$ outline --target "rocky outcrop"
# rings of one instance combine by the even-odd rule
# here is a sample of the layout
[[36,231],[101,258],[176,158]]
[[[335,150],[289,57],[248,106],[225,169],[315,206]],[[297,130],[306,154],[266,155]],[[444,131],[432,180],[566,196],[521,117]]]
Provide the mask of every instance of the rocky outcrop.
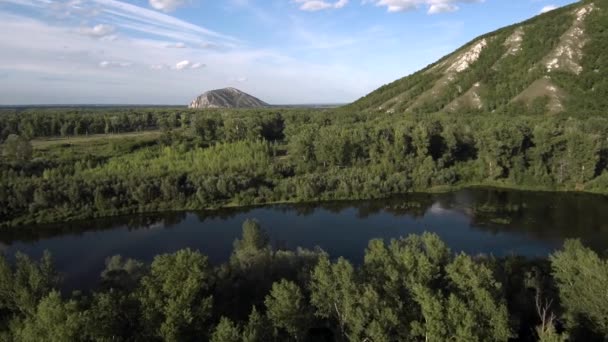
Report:
[[270,106],[268,104],[255,97],[234,88],[225,88],[223,89],[214,90],[206,92],[199,96],[190,103],[189,108],[201,109],[202,108],[257,108]]

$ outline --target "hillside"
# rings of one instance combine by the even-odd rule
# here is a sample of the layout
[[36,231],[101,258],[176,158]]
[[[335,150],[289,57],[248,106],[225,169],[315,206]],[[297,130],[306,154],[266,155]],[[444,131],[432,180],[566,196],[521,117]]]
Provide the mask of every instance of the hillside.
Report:
[[223,89],[214,90],[206,92],[199,96],[190,103],[189,108],[254,108],[267,107],[268,104],[246,93],[234,88],[225,88]]
[[501,29],[477,38],[448,56],[416,73],[384,86],[348,106],[349,109],[393,113],[425,113],[444,112],[453,113],[480,112],[529,113],[533,114],[562,113],[581,115],[604,114],[608,105],[608,1],[604,0],[584,1],[543,14],[522,23]]

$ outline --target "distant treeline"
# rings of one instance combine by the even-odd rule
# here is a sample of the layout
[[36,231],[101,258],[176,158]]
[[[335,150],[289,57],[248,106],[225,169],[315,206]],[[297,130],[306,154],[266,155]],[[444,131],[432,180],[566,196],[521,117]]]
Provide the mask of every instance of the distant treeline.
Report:
[[242,239],[236,240],[230,261],[221,265],[210,265],[206,256],[188,249],[155,257],[151,264],[115,256],[107,259],[107,267],[102,273],[98,288],[91,292],[60,293],[61,282],[48,253],[38,263],[23,255],[17,255],[14,265],[0,256],[0,339],[8,341],[199,341],[225,342],[318,341],[465,341],[604,341],[608,336],[607,261],[575,241],[569,241],[547,260],[529,260],[514,256],[501,259],[455,254],[435,235],[427,233],[389,241],[372,240],[367,247],[363,264],[357,267],[344,259],[332,260],[321,250],[274,251],[267,236],[256,221],[244,222]]
[[[129,112],[73,113],[38,112],[0,116],[1,127],[8,135],[2,145],[3,157],[0,163],[0,220],[6,225],[34,222],[46,222],[126,213],[284,202],[380,198],[413,191],[426,191],[472,185],[482,185],[549,190],[580,190],[608,194],[608,119],[603,117],[575,118],[558,116],[444,115],[413,115],[350,113],[342,111],[289,110],[209,111],[165,110],[151,111],[143,109]],[[107,147],[80,145],[72,145],[68,139],[41,152],[32,149],[27,137],[54,135],[44,130],[52,127],[73,126],[75,121],[86,122],[89,133],[105,132],[109,118],[117,118],[109,131],[124,132],[141,129],[162,129],[162,136],[156,141],[139,141],[136,137],[107,139]],[[78,135],[83,136],[86,130],[78,129]]]

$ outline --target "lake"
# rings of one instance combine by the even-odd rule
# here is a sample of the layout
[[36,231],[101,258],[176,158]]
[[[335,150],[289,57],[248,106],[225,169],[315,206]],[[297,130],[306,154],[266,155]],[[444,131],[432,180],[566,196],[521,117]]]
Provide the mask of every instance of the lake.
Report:
[[242,222],[249,218],[257,219],[268,233],[275,248],[294,249],[298,246],[308,248],[321,247],[333,257],[343,256],[355,263],[360,263],[369,240],[375,238],[390,239],[428,231],[436,233],[456,252],[502,256],[514,254],[532,257],[546,257],[561,246],[566,238],[580,238],[584,244],[603,254],[608,248],[608,197],[590,194],[530,192],[488,189],[468,189],[444,194],[411,194],[384,200],[356,201],[313,204],[278,205],[196,212],[167,213],[150,215],[135,215],[49,225],[28,226],[0,232],[0,251],[12,258],[18,250],[38,259],[45,250],[49,250],[59,271],[63,273],[67,289],[89,288],[95,285],[108,257],[116,254],[149,262],[156,254],[169,253],[187,247],[198,250],[209,256],[211,262],[217,264],[227,260],[231,254],[233,241],[240,236]]

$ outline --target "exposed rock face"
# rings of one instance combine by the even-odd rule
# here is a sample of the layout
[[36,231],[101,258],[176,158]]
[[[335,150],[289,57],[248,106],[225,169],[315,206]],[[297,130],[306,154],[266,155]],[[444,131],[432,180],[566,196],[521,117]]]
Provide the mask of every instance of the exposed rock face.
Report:
[[455,72],[459,73],[464,71],[468,69],[474,62],[478,60],[483,50],[487,45],[487,39],[483,39],[474,45],[466,52],[460,56],[458,58],[447,70],[447,72]]
[[268,104],[246,93],[234,88],[226,88],[222,89],[214,90],[206,92],[199,96],[190,103],[189,108],[198,108],[196,109],[205,108],[259,108],[268,106]]
[[593,4],[589,4],[575,11],[575,19],[573,25],[567,32],[562,35],[559,45],[556,48],[550,55],[546,57],[546,67],[548,72],[560,70],[568,72],[572,72],[578,75],[583,71],[583,67],[579,64],[583,57],[583,49],[587,41],[584,32],[585,19],[595,8]]
[[521,50],[521,48],[524,37],[525,32],[523,27],[518,27],[506,40],[503,45],[508,49],[506,53],[503,57],[510,55],[517,55]]

